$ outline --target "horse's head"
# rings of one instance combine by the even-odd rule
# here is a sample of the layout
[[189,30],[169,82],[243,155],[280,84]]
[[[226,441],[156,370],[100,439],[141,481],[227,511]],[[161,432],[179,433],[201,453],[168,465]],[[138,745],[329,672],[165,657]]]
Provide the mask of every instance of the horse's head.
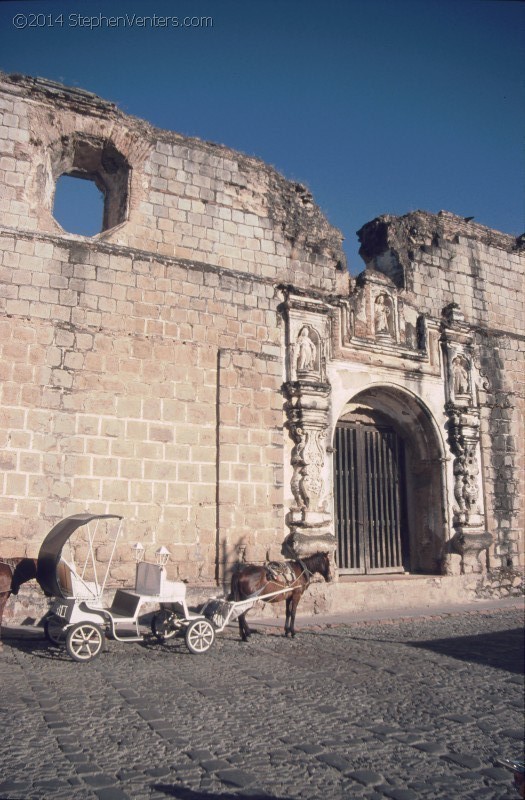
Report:
[[330,582],[333,580],[333,576],[331,570],[330,560],[329,553],[325,552],[326,553],[319,553],[318,567],[318,571],[322,576],[326,582]]

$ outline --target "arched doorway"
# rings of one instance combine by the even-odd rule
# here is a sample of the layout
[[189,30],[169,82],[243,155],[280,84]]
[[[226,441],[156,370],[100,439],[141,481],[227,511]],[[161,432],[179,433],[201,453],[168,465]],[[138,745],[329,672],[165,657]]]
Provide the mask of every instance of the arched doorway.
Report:
[[334,432],[334,506],[337,543],[337,561],[340,574],[402,573],[407,572],[440,574],[445,534],[441,445],[429,413],[414,396],[394,387],[373,387],[360,393],[344,408]]

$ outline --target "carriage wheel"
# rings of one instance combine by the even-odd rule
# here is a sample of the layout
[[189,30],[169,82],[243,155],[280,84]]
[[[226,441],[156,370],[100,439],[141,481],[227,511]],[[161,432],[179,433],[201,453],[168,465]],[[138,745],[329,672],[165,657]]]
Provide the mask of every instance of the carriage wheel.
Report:
[[179,628],[173,624],[176,619],[176,615],[166,609],[162,609],[154,614],[151,621],[151,629],[153,634],[157,639],[161,643],[175,636],[179,633]]
[[185,638],[186,644],[191,654],[201,654],[207,651],[212,645],[214,641],[215,635],[214,627],[210,621],[206,619],[198,619],[191,622],[186,629]]
[[63,644],[66,637],[66,630],[62,621],[54,615],[47,618],[44,622],[44,634],[47,640],[53,644]]
[[105,640],[105,635],[102,629],[99,625],[88,622],[76,624],[68,629],[66,640],[66,648],[69,655],[75,660],[81,662],[89,661],[99,655],[103,648]]

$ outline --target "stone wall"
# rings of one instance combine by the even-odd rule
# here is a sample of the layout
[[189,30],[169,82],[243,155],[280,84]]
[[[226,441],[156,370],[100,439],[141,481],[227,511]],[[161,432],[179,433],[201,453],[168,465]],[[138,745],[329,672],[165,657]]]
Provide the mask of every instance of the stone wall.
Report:
[[481,599],[492,598],[519,597],[525,595],[525,579],[523,571],[507,568],[503,568],[488,572],[480,579],[475,589],[475,596]]
[[[440,574],[466,573],[524,563],[519,534],[523,521],[523,299],[519,292],[523,255],[518,240],[443,212],[378,218],[359,231],[367,269],[355,280],[347,274],[339,232],[327,222],[304,187],[288,181],[262,162],[222,147],[153,128],[91,94],[38,79],[2,75],[0,83],[0,213],[0,377],[1,555],[34,557],[46,532],[62,517],[82,511],[122,515],[126,521],[110,576],[112,584],[128,582],[132,574],[130,544],[141,540],[149,552],[164,544],[171,551],[170,576],[188,579],[196,586],[223,582],[239,555],[254,561],[280,557],[282,548],[297,555],[335,547],[333,437],[339,422],[392,425],[406,445],[408,512],[404,534],[411,558],[388,569]],[[105,196],[102,230],[91,238],[64,231],[53,217],[54,188],[61,174],[94,181]],[[106,542],[95,553],[101,563],[108,559]]]
[[[45,532],[60,518],[82,510],[125,515],[125,537],[112,576],[116,581],[129,576],[127,545],[137,539],[148,545],[168,544],[176,573],[192,580],[212,581],[222,576],[223,564],[235,560],[239,543],[249,544],[250,555],[261,560],[282,541],[282,375],[277,283],[287,281],[332,292],[348,283],[339,233],[325,221],[304,187],[290,183],[261,162],[224,148],[162,131],[122,114],[116,107],[89,94],[37,79],[3,76],[0,103],[2,112],[0,178],[3,184],[0,276],[2,403],[0,432],[3,481],[0,505],[3,555],[35,555]],[[61,173],[83,172],[94,173],[105,188],[107,229],[90,238],[64,232],[52,216],[54,184]]]

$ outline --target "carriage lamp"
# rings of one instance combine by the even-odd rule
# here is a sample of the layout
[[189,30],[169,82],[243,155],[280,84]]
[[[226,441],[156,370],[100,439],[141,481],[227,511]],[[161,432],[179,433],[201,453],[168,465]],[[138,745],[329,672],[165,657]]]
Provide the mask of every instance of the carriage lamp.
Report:
[[135,560],[137,564],[141,562],[144,559],[145,549],[141,542],[136,542],[132,548],[134,560]]
[[161,546],[160,548],[156,550],[155,554],[155,558],[156,562],[159,566],[165,566],[169,558],[170,554],[165,546]]

